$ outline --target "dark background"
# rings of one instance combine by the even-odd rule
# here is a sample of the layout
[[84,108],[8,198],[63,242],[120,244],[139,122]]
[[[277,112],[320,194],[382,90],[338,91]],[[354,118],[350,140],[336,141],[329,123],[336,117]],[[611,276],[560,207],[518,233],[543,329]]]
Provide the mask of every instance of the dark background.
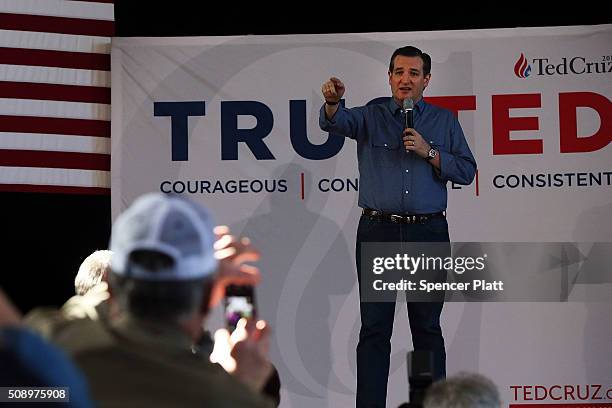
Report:
[[[117,36],[200,36],[263,34],[300,34],[317,33],[419,31],[541,26],[586,25],[612,23],[609,14],[583,3],[549,5],[549,10],[537,10],[536,4],[478,7],[442,6],[443,2],[369,2],[329,2],[325,5],[306,4],[302,2],[284,3],[273,8],[233,3],[196,6],[191,2],[177,1],[165,2],[115,1],[115,31]],[[24,313],[38,305],[60,305],[74,292],[73,279],[82,260],[94,250],[107,248],[111,225],[110,196],[1,192],[0,198],[2,205],[2,227],[5,244],[1,245],[3,258],[0,274],[0,285]],[[218,10],[223,4],[228,4],[226,13]]]

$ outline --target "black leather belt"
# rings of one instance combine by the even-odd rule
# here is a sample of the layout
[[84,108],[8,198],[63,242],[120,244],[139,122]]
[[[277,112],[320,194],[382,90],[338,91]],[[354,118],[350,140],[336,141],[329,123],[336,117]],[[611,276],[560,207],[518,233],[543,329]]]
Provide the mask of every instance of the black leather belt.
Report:
[[440,217],[445,217],[445,211],[435,213],[425,214],[393,214],[371,209],[363,209],[362,214],[369,217],[374,219],[385,220],[390,221],[395,223],[416,224],[422,224],[433,218]]

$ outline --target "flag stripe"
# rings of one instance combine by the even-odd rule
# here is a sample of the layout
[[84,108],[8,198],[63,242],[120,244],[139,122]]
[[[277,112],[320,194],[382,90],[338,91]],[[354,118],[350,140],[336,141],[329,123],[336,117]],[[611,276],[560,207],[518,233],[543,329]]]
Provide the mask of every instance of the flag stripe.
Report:
[[110,121],[58,118],[27,116],[16,116],[0,115],[0,131],[7,132],[46,133],[79,136],[92,136],[105,137],[109,138],[111,132]]
[[110,188],[110,171],[51,168],[19,167],[0,167],[0,184],[23,185],[41,185],[58,186],[81,187]]
[[7,64],[56,67],[84,69],[110,71],[110,54],[101,54],[77,52],[27,49],[0,47],[0,63]]
[[110,72],[106,71],[76,69],[52,67],[38,67],[23,65],[12,65],[0,64],[0,81],[20,82],[21,81],[37,83],[49,83],[71,85],[106,87],[110,88]]
[[5,30],[0,30],[0,47],[27,49],[36,49],[75,52],[106,54],[110,54],[111,48],[111,41],[110,37],[105,37],[65,34]]
[[45,84],[26,82],[20,82],[0,81],[0,98],[17,98],[26,99],[49,100],[110,104],[111,93],[109,88],[89,86],[62,85],[56,84]]
[[56,16],[105,20],[114,20],[114,4],[97,4],[93,2],[72,1],[58,0],[2,0],[0,3],[0,12],[33,15],[41,15]]
[[33,167],[94,170],[99,170],[110,171],[110,155],[89,153],[58,152],[17,150],[0,150],[0,166]]
[[96,195],[110,195],[110,188],[84,187],[61,186],[51,185],[40,185],[18,184],[0,184],[0,192],[14,192],[37,193],[48,193],[71,194]]
[[74,34],[110,37],[114,36],[114,21],[101,20],[78,18],[35,15],[6,13],[0,13],[0,29],[54,33]]
[[110,154],[110,138],[102,137],[80,136],[47,134],[27,133],[0,132],[0,149],[14,149],[29,150],[52,151],[80,152],[89,153]]
[[0,98],[0,115],[26,116],[49,117],[72,118],[90,120],[99,120],[110,121],[110,105],[78,102],[72,102],[24,99],[20,99]]

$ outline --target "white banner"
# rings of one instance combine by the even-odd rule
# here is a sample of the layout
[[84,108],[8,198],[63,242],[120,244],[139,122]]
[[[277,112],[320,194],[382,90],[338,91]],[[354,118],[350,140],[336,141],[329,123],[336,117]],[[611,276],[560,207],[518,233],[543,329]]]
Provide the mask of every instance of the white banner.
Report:
[[[612,242],[612,102],[612,24],[603,26],[397,33],[179,38],[114,38],[112,44],[112,205],[114,217],[143,192],[158,191],[182,193],[212,209],[218,223],[229,224],[234,232],[251,237],[264,256],[260,264],[264,279],[257,291],[260,316],[270,321],[276,335],[271,354],[282,378],[282,407],[349,407],[354,405],[355,351],[359,326],[359,310],[354,261],[354,243],[359,212],[357,204],[358,174],[354,141],[330,136],[319,129],[320,85],[331,76],[337,76],[346,84],[346,107],[360,106],[380,97],[390,96],[387,74],[390,56],[397,47],[415,45],[432,56],[432,78],[424,96],[431,102],[456,111],[480,170],[474,184],[464,187],[449,185],[448,222],[452,241],[531,242]],[[442,314],[448,357],[448,373],[477,370],[496,381],[507,404],[599,402],[594,393],[583,399],[586,384],[602,384],[604,402],[612,402],[612,359],[612,327],[609,323],[610,303],[447,303]],[[388,405],[393,408],[408,399],[405,353],[412,348],[404,304],[399,303],[393,339]],[[574,393],[563,391],[563,399],[557,399],[556,385],[574,387]],[[536,385],[546,387],[546,396],[533,390]]]

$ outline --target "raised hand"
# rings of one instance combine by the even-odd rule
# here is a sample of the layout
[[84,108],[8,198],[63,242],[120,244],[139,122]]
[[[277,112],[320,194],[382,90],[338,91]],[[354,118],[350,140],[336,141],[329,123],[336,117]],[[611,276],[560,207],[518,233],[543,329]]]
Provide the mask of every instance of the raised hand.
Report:
[[322,85],[322,93],[325,101],[333,103],[338,103],[342,98],[345,92],[345,87],[341,80],[335,77],[332,77]]

